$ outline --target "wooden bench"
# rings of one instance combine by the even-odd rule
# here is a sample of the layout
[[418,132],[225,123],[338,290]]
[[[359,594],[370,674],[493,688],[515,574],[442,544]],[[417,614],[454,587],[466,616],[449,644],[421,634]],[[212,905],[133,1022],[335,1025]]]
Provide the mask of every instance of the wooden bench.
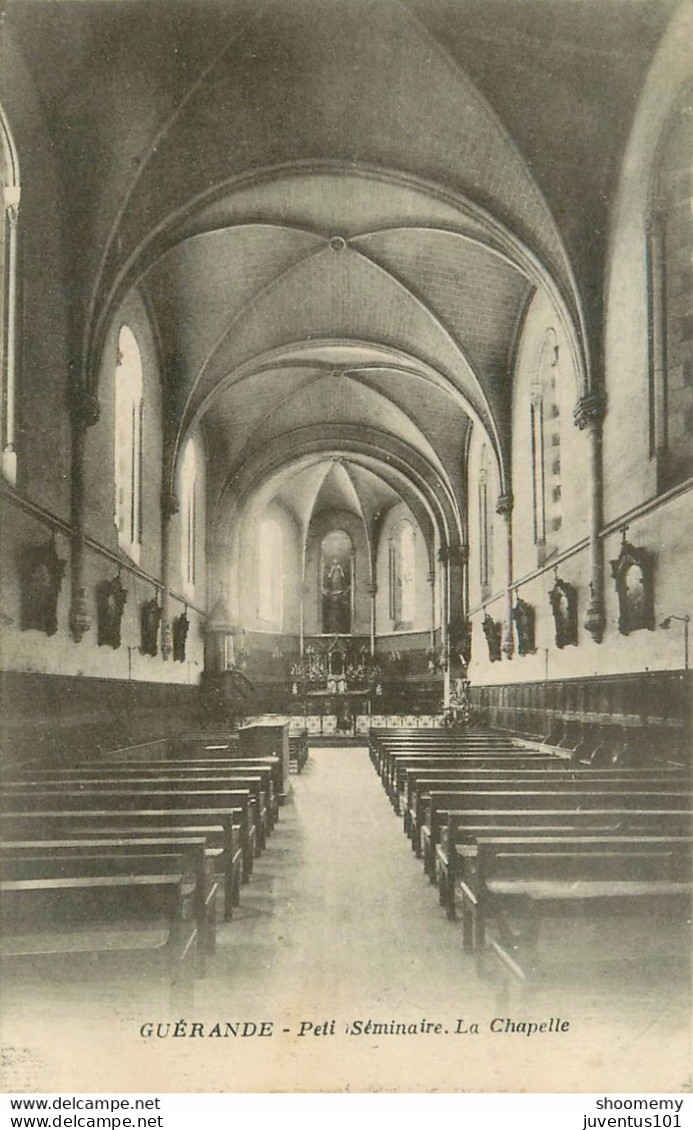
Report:
[[449,735],[443,732],[437,733],[416,733],[406,736],[391,736],[387,738],[374,738],[371,733],[369,744],[371,758],[378,773],[382,776],[385,763],[392,754],[412,752],[431,753],[448,751],[461,753],[480,751],[496,752],[510,751],[520,746],[513,738],[490,736],[468,736],[464,738]]
[[167,790],[177,794],[206,789],[233,788],[247,788],[253,798],[256,835],[255,847],[258,854],[265,848],[272,821],[269,801],[263,785],[263,777],[252,770],[242,769],[232,775],[225,770],[200,773],[179,772],[164,770],[149,770],[145,769],[118,769],[58,771],[55,775],[41,775],[36,782],[24,779],[3,781],[2,790],[11,794],[38,788],[59,793],[76,789],[126,789]]
[[416,755],[430,756],[434,755],[439,756],[446,754],[459,757],[474,755],[512,754],[520,750],[531,756],[534,751],[537,755],[546,756],[546,751],[535,750],[508,740],[500,742],[486,742],[464,743],[447,741],[394,743],[381,746],[378,750],[377,759],[378,771],[387,789],[391,782],[393,762],[399,757]]
[[473,777],[492,780],[519,774],[532,773],[538,776],[545,772],[565,773],[569,767],[568,763],[562,763],[558,758],[526,757],[519,753],[510,757],[495,758],[471,757],[458,760],[448,759],[425,759],[399,762],[396,768],[396,787],[398,794],[397,812],[405,817],[405,830],[409,832],[409,818],[411,810],[415,808],[415,796],[418,781],[425,779],[429,781],[439,780],[446,781],[464,780]]
[[192,1007],[196,936],[193,901],[195,885],[181,874],[153,874],[132,875],[36,878],[0,881],[0,913],[2,965],[6,987],[28,972],[34,977],[38,971],[52,982],[65,976],[65,967],[93,971],[94,963],[110,978],[115,971],[165,977],[170,1007],[175,1011]]
[[[517,767],[512,772],[487,770],[480,772],[453,771],[442,776],[416,776],[411,784],[407,828],[414,850],[430,861],[434,854],[439,837],[440,818],[439,811],[445,805],[441,793],[454,802],[454,793],[470,788],[530,788],[539,791],[556,789],[612,792],[627,795],[633,790],[646,788],[654,793],[671,790],[689,792],[687,779],[679,774],[648,774],[644,777],[633,771],[601,770],[545,770],[537,773],[530,767]],[[432,794],[436,795],[436,805],[431,802]],[[426,841],[430,841],[430,851],[426,851]]]
[[396,805],[397,793],[396,785],[398,772],[407,766],[414,767],[418,764],[424,764],[426,760],[434,758],[441,763],[447,762],[462,765],[468,760],[482,760],[489,765],[497,764],[501,766],[505,763],[511,764],[519,759],[527,761],[536,760],[540,763],[552,760],[554,756],[540,751],[517,747],[510,747],[506,749],[471,749],[463,750],[442,748],[436,751],[426,750],[407,750],[389,751],[383,759],[382,774],[383,785],[392,802]]
[[[663,912],[683,923],[689,917],[693,888],[691,836],[625,834],[604,836],[476,837],[476,851],[463,861],[461,875],[457,886],[462,898],[464,947],[473,952],[484,948],[487,920],[493,918],[499,937],[492,947],[506,968],[522,980],[537,969],[538,945],[541,924],[546,914],[587,915],[592,919],[621,912],[625,906],[642,916]],[[511,920],[520,921],[516,931]]]
[[224,850],[217,862],[223,881],[224,918],[230,920],[234,906],[238,906],[242,873],[242,852],[239,821],[242,815],[239,810],[199,809],[131,809],[126,812],[99,808],[70,811],[58,807],[47,810],[6,812],[0,814],[0,840],[83,838],[103,837],[127,839],[167,835],[204,836],[211,847],[219,846]]
[[86,807],[126,812],[131,809],[177,809],[184,811],[195,808],[203,809],[235,810],[240,817],[243,862],[242,876],[245,881],[251,875],[256,848],[255,803],[250,790],[217,788],[211,789],[181,788],[152,788],[150,783],[119,788],[91,784],[87,787],[62,787],[58,790],[41,786],[19,790],[2,789],[2,805],[5,812],[26,811],[58,807],[66,811],[77,811]]
[[592,835],[641,834],[653,835],[662,832],[664,825],[668,834],[687,835],[693,826],[693,813],[683,810],[663,811],[612,807],[608,809],[567,812],[563,810],[533,810],[457,812],[451,811],[441,814],[449,821],[441,827],[440,840],[436,846],[436,878],[438,883],[440,904],[446,908],[448,918],[455,919],[455,884],[459,874],[459,862],[469,854],[469,848],[479,835],[502,835],[532,837],[586,834]]
[[689,789],[650,785],[644,792],[642,787],[623,788],[614,783],[596,781],[591,784],[574,781],[553,781],[524,783],[515,781],[501,784],[470,782],[467,786],[460,782],[447,791],[435,788],[430,791],[427,834],[419,850],[424,852],[424,865],[431,882],[435,882],[435,858],[442,818],[440,814],[446,810],[483,809],[507,810],[544,808],[569,812],[584,810],[631,807],[636,809],[689,810],[691,801]]
[[98,836],[89,838],[17,840],[0,842],[0,879],[17,879],[119,874],[190,872],[195,880],[195,915],[198,942],[200,975],[204,974],[206,959],[216,950],[216,901],[218,886],[215,877],[217,860],[223,853],[223,847],[210,847],[204,836],[133,837],[128,839]]

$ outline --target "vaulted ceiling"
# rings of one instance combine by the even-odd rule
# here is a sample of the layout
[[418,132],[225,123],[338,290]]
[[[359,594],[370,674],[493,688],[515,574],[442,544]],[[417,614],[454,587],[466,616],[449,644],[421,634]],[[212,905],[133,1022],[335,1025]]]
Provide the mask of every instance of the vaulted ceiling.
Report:
[[124,296],[134,287],[144,294],[161,343],[172,461],[190,427],[201,421],[206,431],[215,499],[227,514],[252,497],[280,497],[300,515],[329,488],[343,500],[350,492],[374,513],[400,496],[458,537],[464,505],[461,470],[471,424],[484,427],[507,476],[513,354],[526,305],[538,287],[547,291],[573,342],[576,369],[589,382],[589,353],[598,354],[607,213],[637,96],[675,0],[197,0],[193,3],[13,0],[6,23],[24,56],[51,125],[71,251],[75,346],[87,381],[93,380],[104,336]]

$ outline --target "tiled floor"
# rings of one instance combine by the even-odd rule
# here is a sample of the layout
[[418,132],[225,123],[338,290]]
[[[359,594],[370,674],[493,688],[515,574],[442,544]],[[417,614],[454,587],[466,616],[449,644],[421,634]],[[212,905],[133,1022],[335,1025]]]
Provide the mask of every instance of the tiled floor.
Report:
[[[685,976],[674,976],[660,953],[635,978],[618,958],[619,946],[635,940],[630,928],[597,938],[588,928],[571,937],[575,952],[591,954],[596,944],[617,976],[596,982],[586,961],[549,978],[540,993],[503,1000],[494,984],[479,978],[471,960],[462,954],[459,924],[449,924],[386,799],[364,749],[314,749],[303,775],[293,779],[294,795],[254,872],[234,921],[220,928],[218,950],[208,977],[197,985],[195,1007],[178,1030],[190,1033],[192,1020],[203,1024],[202,1034],[174,1036],[176,1018],[148,1004],[133,981],[98,991],[85,985],[78,1004],[65,993],[43,991],[4,1012],[2,1042],[10,1047],[4,1089],[40,1090],[249,1091],[686,1090],[690,1085],[691,1015]],[[568,1031],[533,1035],[489,1030],[493,1018],[540,1021],[552,1018],[569,1021]],[[162,1021],[163,1038],[139,1036],[146,1021]],[[246,1036],[223,1035],[247,1021]],[[565,935],[554,935],[555,952],[566,944]],[[382,1026],[376,1033],[366,1027],[368,1020]]]

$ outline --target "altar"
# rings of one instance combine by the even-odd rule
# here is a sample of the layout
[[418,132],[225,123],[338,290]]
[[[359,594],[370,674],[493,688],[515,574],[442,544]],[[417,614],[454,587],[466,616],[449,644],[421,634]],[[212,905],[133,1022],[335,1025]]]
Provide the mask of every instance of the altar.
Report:
[[373,703],[382,692],[382,671],[363,639],[336,635],[314,638],[306,644],[304,654],[291,670],[291,695],[296,708],[310,721],[305,727],[313,733],[353,735],[356,731],[356,719],[370,716]]

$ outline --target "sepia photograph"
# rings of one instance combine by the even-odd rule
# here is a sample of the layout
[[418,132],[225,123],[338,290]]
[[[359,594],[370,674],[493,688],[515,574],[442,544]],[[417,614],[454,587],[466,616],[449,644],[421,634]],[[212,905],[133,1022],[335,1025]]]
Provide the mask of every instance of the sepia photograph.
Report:
[[0,5],[0,914],[0,1088],[6,1093],[323,1094],[689,1093],[693,1088],[693,820],[690,646],[693,552],[693,0],[5,0]]

